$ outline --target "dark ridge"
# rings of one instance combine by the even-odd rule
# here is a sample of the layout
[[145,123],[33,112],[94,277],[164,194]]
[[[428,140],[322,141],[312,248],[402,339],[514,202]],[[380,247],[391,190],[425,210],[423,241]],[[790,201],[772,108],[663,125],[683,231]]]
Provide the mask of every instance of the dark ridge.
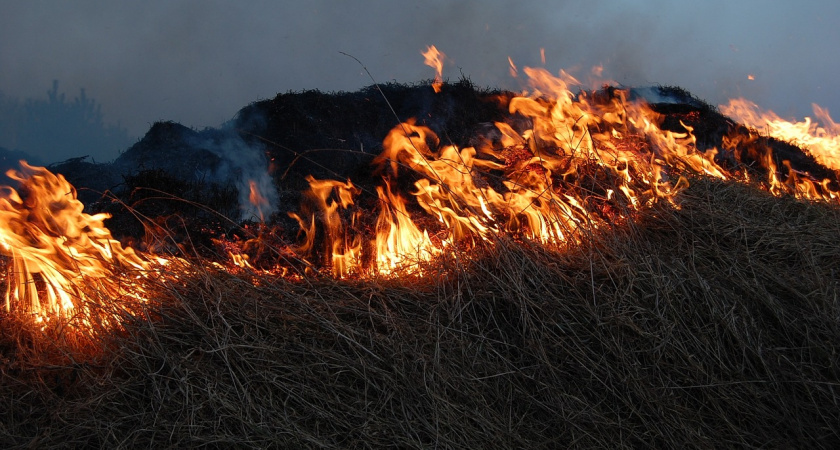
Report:
[[681,88],[667,87],[659,90],[664,97],[680,99],[675,103],[665,102],[651,103],[652,109],[662,115],[660,127],[665,130],[685,132],[689,126],[697,140],[697,148],[702,151],[714,148],[720,150],[715,161],[727,169],[737,171],[740,166],[756,172],[762,177],[766,177],[767,171],[761,167],[761,161],[769,148],[772,153],[772,157],[783,179],[790,175],[790,169],[810,175],[815,181],[830,180],[830,185],[835,189],[840,188],[837,173],[819,163],[805,150],[795,145],[771,137],[765,136],[723,115],[715,108],[693,97]]
[[418,124],[427,126],[437,133],[444,142],[467,147],[479,124],[503,120],[506,115],[506,105],[498,101],[500,91],[478,89],[465,77],[454,84],[445,84],[440,93],[435,93],[429,83],[407,84],[389,83],[368,87],[356,92],[325,93],[318,91],[291,92],[277,95],[274,99],[256,102],[242,109],[232,124],[247,142],[264,145],[272,162],[273,174],[282,188],[306,188],[303,177],[310,174],[317,178],[353,179],[364,178],[369,171],[367,166],[371,158],[382,151],[382,141],[389,131],[403,121],[415,118]]
[[134,173],[146,170],[163,170],[176,177],[189,180],[199,177],[216,169],[220,163],[220,158],[215,154],[205,149],[195,146],[194,142],[198,139],[200,133],[175,122],[168,121],[155,123],[141,140],[129,148],[114,161],[113,166],[119,173]]
[[109,213],[112,217],[105,224],[117,235],[130,242],[132,247],[145,251],[180,253],[184,244],[189,243],[189,252],[198,251],[201,255],[210,256],[214,247],[212,239],[224,234],[235,224],[229,218],[238,217],[239,208],[237,187],[229,183],[220,183],[180,178],[160,169],[149,169],[130,175],[125,175],[118,196],[107,196],[98,203],[99,211]]
[[[286,214],[299,208],[302,192],[308,189],[307,174],[319,179],[351,180],[364,193],[359,199],[360,208],[374,208],[377,202],[374,187],[379,181],[371,165],[372,159],[382,151],[382,141],[394,126],[411,119],[430,128],[439,136],[441,145],[474,146],[493,133],[493,122],[509,122],[516,130],[530,127],[528,121],[508,113],[508,102],[514,93],[477,87],[466,77],[455,82],[444,84],[440,93],[435,93],[428,82],[410,84],[388,83],[370,86],[355,92],[327,92],[313,91],[280,93],[273,98],[255,102],[241,109],[233,120],[221,127],[194,130],[172,121],[155,123],[142,139],[129,148],[111,164],[94,164],[81,157],[51,166],[78,188],[79,196],[92,212],[107,211],[114,214],[114,222],[137,220],[130,215],[139,188],[164,189],[169,198],[179,198],[187,202],[210,202],[221,214],[230,214],[234,221],[240,219],[232,205],[222,206],[221,200],[237,198],[235,192],[248,177],[233,162],[241,158],[237,152],[247,150],[264,159],[278,193],[274,220],[294,229],[295,224]],[[769,147],[781,180],[791,175],[811,177],[817,182],[828,179],[832,188],[839,189],[835,172],[819,164],[805,151],[791,144],[765,137],[729,119],[712,106],[679,87],[665,86],[625,88],[607,86],[600,90],[579,95],[591,95],[595,101],[609,101],[622,88],[631,100],[645,99],[659,116],[658,121],[661,129],[679,132],[693,130],[698,150],[719,149],[715,160],[726,169],[735,172],[749,171],[752,179],[767,179],[768,174],[762,163]],[[117,234],[137,238],[138,226],[125,226],[115,230]],[[149,210],[177,214],[178,205],[156,206]],[[412,189],[412,176],[397,179],[398,189]],[[144,205],[152,201],[142,196]]]

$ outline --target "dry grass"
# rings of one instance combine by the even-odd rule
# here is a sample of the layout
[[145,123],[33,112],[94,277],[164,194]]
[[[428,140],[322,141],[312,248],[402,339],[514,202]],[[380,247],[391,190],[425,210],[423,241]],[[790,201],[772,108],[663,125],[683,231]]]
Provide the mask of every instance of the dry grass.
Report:
[[126,316],[126,332],[102,341],[102,352],[85,358],[38,341],[11,317],[0,322],[0,447],[317,447],[562,448],[566,447],[635,448],[783,447],[832,448],[840,447],[840,285],[840,209],[771,196],[747,186],[695,179],[676,209],[663,205],[650,210],[629,227],[601,232],[575,248],[559,251],[501,239],[491,247],[466,254],[456,253],[420,277],[391,280],[341,281],[311,276],[300,281],[242,276],[202,272],[177,285],[162,285],[159,303],[145,315]]

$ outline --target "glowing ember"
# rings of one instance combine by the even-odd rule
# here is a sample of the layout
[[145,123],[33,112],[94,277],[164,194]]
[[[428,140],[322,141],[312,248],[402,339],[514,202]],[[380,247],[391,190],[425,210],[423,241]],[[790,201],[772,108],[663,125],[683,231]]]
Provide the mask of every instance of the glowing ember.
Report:
[[[131,279],[143,276],[151,264],[112,238],[108,229],[103,224],[106,214],[90,215],[82,212],[84,206],[76,197],[76,190],[60,175],[54,175],[46,169],[21,162],[21,172],[10,170],[6,175],[20,182],[20,191],[6,186],[0,196],[0,253],[9,258],[5,307],[7,311],[19,311],[31,314],[39,321],[46,321],[53,317],[85,317],[89,313],[87,301],[94,295],[105,295],[115,298],[141,302],[145,300],[143,289]],[[164,259],[158,259],[156,263],[165,263]],[[132,278],[125,274],[135,272]]]

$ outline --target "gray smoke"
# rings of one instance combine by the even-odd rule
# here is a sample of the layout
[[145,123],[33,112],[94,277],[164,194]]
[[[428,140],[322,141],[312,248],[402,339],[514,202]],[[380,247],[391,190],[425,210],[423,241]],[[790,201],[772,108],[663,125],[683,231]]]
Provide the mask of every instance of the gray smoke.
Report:
[[[277,192],[268,170],[268,162],[262,149],[258,147],[251,146],[246,143],[234,133],[230,133],[221,138],[211,139],[207,138],[203,139],[198,138],[190,142],[194,147],[209,150],[220,157],[221,163],[214,173],[210,174],[215,180],[222,183],[233,182],[239,191],[240,220],[259,221],[266,219],[275,212],[278,199]],[[266,201],[253,203],[250,197],[252,183],[259,194]]]

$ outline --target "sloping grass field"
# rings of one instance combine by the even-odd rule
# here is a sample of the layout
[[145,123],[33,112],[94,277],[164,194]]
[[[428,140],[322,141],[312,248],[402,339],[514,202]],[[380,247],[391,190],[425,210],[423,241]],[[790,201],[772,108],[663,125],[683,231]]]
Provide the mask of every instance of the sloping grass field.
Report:
[[678,208],[663,202],[638,214],[634,221],[585,236],[583,242],[559,250],[503,237],[478,249],[454,252],[424,268],[423,275],[338,281],[315,273],[296,279],[249,273],[234,275],[197,266],[177,283],[161,282],[147,311],[124,314],[124,330],[105,334],[83,348],[72,347],[9,316],[0,321],[0,448],[232,447],[329,448],[556,448],[579,447],[618,448],[839,448],[840,440],[840,210],[837,206],[776,197],[749,185],[692,178],[690,187],[677,197]]

